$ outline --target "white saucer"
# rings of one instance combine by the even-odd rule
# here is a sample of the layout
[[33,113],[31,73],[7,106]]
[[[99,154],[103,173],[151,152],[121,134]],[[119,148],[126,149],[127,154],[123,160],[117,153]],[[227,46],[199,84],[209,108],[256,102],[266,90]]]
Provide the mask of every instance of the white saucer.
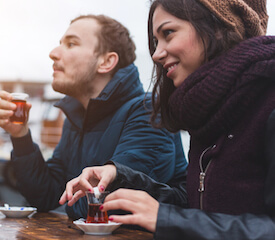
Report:
[[81,219],[74,221],[73,223],[79,228],[87,234],[94,235],[106,235],[110,234],[115,230],[122,224],[109,221],[108,223],[85,223],[85,219],[81,218]]
[[21,218],[29,216],[31,214],[37,210],[36,208],[30,207],[7,207],[9,208],[4,207],[0,207],[0,211],[7,217],[12,218]]

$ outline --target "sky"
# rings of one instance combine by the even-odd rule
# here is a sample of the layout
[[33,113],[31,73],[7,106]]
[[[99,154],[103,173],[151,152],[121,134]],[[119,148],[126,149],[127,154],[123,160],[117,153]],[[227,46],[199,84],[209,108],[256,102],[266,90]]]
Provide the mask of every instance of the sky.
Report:
[[[147,40],[147,17],[150,5],[148,0],[47,0],[0,0],[0,81],[20,79],[22,80],[45,81],[51,82],[52,78],[52,61],[49,57],[49,52],[55,47],[59,45],[59,41],[69,25],[71,20],[81,14],[105,14],[118,20],[128,28],[137,48],[136,52],[137,56],[136,64],[139,68],[141,80],[146,90],[149,87],[152,69],[152,62],[149,55]],[[275,0],[267,0],[269,19],[268,29],[267,33],[270,35],[275,35]]]

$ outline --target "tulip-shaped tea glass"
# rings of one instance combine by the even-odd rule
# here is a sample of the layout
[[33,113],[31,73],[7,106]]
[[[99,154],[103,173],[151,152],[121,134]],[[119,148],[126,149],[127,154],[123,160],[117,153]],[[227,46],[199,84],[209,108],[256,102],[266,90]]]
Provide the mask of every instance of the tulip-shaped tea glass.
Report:
[[110,193],[108,192],[101,192],[103,193],[95,192],[96,193],[88,192],[87,190],[86,194],[88,205],[88,212],[87,216],[86,223],[108,223],[108,216],[106,211],[101,211],[100,208],[104,201],[106,196]]
[[11,93],[12,97],[13,97],[12,102],[16,104],[17,107],[15,111],[14,110],[14,114],[10,117],[10,121],[13,123],[18,124],[23,124],[27,121],[28,115],[27,116],[26,102],[29,95],[25,93]]

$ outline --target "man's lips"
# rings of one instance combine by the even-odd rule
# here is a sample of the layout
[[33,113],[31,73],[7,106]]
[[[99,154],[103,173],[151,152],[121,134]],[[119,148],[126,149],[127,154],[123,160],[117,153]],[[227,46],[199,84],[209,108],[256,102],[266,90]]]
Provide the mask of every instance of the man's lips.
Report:
[[64,68],[61,66],[57,64],[53,64],[53,68],[54,72],[60,71],[64,71]]

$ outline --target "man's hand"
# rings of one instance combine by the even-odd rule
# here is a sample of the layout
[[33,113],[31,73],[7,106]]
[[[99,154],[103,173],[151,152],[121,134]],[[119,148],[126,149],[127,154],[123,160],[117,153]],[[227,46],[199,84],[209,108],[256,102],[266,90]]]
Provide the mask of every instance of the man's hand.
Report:
[[[13,137],[21,137],[25,136],[28,132],[28,127],[27,123],[23,124],[14,124],[10,121],[10,117],[14,114],[14,110],[16,110],[16,104],[15,104],[11,102],[12,98],[11,94],[5,91],[0,91],[0,127],[4,129],[7,132]],[[28,114],[31,107],[31,103],[27,103],[26,106],[28,112]]]

